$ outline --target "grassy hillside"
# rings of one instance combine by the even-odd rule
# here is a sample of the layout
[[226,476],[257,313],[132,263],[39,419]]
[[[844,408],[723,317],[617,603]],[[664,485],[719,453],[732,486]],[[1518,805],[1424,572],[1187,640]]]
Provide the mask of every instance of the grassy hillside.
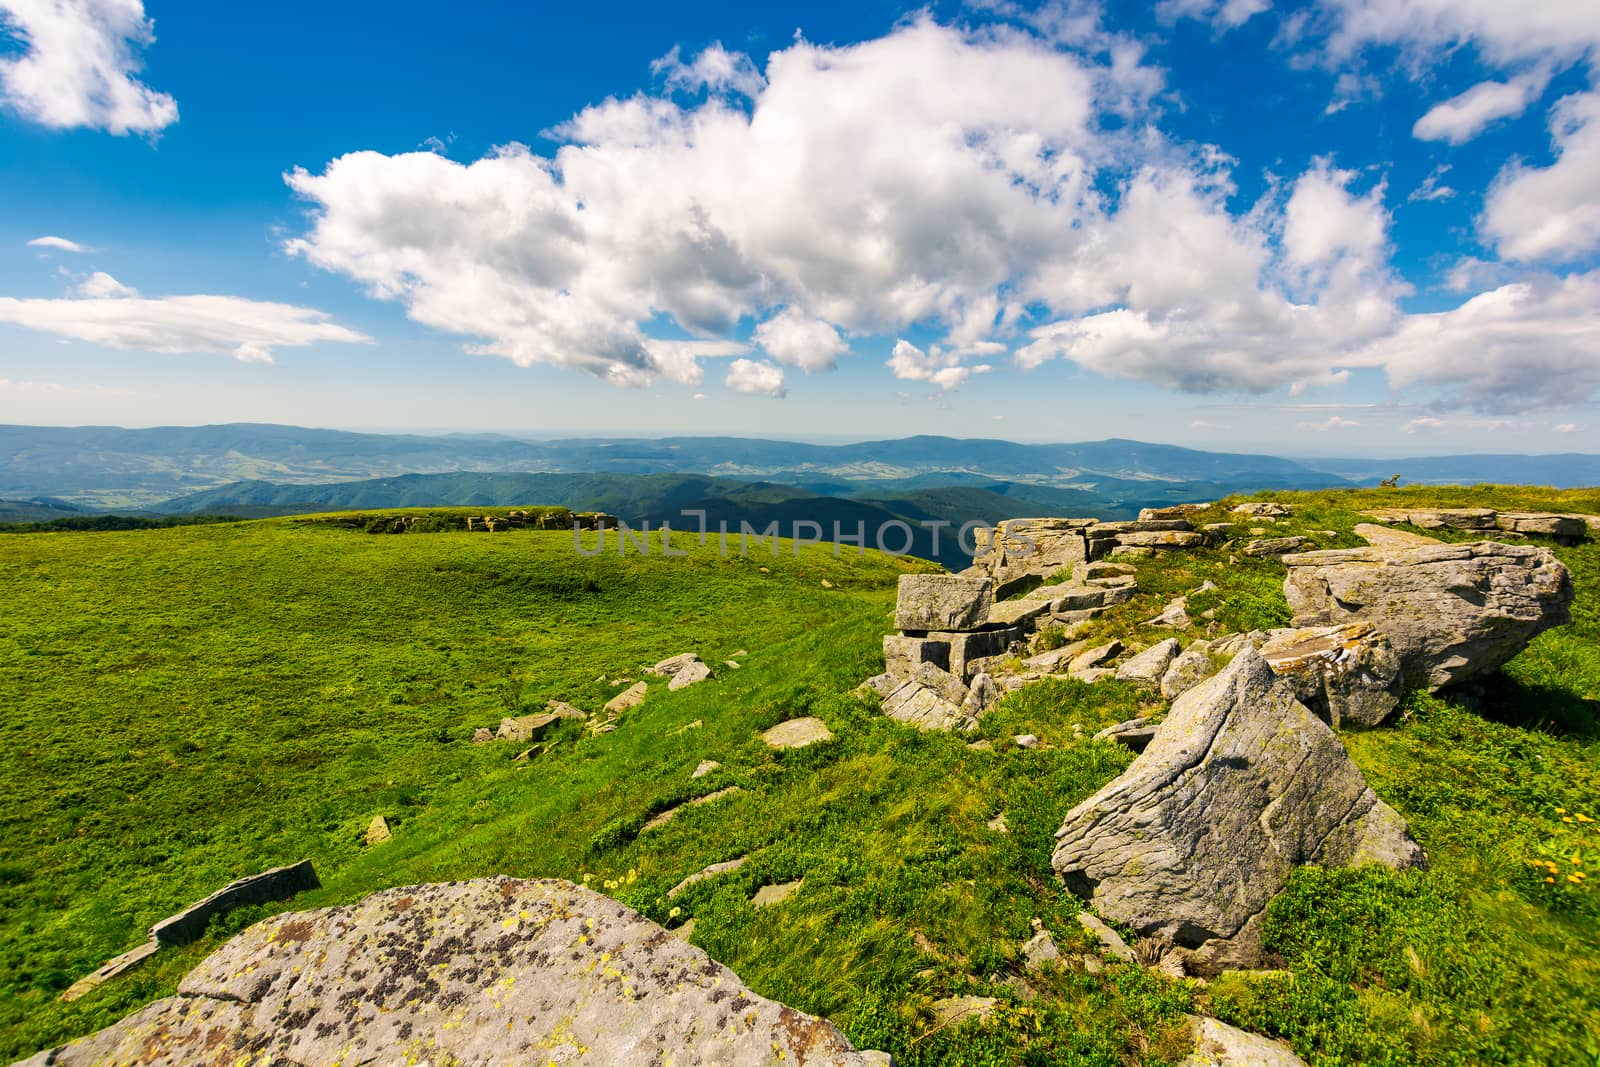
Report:
[[[1115,683],[1046,682],[1012,697],[983,721],[994,752],[898,726],[849,690],[879,668],[897,574],[926,564],[816,549],[725,559],[677,534],[687,558],[579,556],[568,533],[381,537],[278,520],[124,533],[20,535],[0,539],[0,693],[9,758],[0,768],[9,802],[0,820],[0,1056],[15,1056],[105,1024],[172,988],[187,968],[268,908],[236,912],[193,947],[169,952],[70,1006],[55,999],[67,984],[142,939],[147,925],[236,876],[309,855],[325,883],[293,908],[353,900],[378,887],[499,873],[588,879],[662,923],[697,920],[693,940],[763,993],[832,1018],[861,1046],[888,1048],[905,1064],[1175,1063],[1186,1051],[1182,1012],[1198,1008],[1290,1040],[1313,1063],[1597,1063],[1600,1052],[1600,914],[1589,886],[1566,883],[1565,870],[1589,870],[1600,839],[1570,813],[1600,814],[1600,548],[1558,548],[1578,579],[1574,626],[1544,635],[1468,706],[1419,696],[1398,727],[1348,739],[1380,794],[1403,811],[1435,863],[1423,874],[1305,872],[1273,909],[1270,935],[1286,974],[1198,985],[1126,966],[1061,972],[1026,1003],[1001,984],[1038,917],[1067,951],[1087,948],[1047,860],[1063,812],[1126,766],[1125,749],[1077,738],[1139,711],[1139,695]],[[571,725],[547,751],[519,764],[514,744],[471,745],[472,730],[561,698],[593,710],[650,661],[691,649],[717,668],[716,679],[673,694],[658,682],[615,732],[590,738]],[[1281,614],[1281,569],[1199,553],[1141,565],[1144,594],[1101,624],[1109,631],[1138,622],[1202,572],[1224,585],[1218,616],[1245,625]],[[1345,543],[1357,504],[1442,501],[1446,491],[1295,496],[1306,510],[1284,529],[1334,530],[1325,543]],[[927,1005],[942,995],[1000,995],[1007,1005],[986,1028],[935,1029]],[[824,718],[837,739],[802,751],[773,753],[759,731],[802,713]],[[1600,495],[1483,488],[1457,500],[1600,511]],[[746,853],[746,867],[666,902],[664,892],[687,874]],[[651,814],[732,784],[744,790],[640,834]],[[758,885],[805,878],[788,903],[756,911],[748,903]],[[368,850],[360,837],[374,813],[387,817],[395,839]],[[1005,743],[1025,731],[1048,743],[1030,752]],[[1558,884],[1535,861],[1565,864]],[[722,768],[691,780],[706,758]],[[985,825],[1003,812],[1009,834]]]

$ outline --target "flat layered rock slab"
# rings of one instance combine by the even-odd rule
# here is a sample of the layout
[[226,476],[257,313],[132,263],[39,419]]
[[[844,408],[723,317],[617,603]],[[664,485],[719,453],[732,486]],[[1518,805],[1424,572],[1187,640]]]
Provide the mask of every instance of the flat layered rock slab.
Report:
[[814,743],[832,740],[834,736],[821,719],[814,717],[804,717],[786,721],[765,731],[762,735],[764,742],[773,748],[800,748]]
[[99,1033],[23,1061],[28,1067],[138,1064],[150,1067],[233,1067],[240,1063],[311,1064],[447,1063],[478,1067],[511,1063],[640,1065],[661,1063],[825,1067],[865,1067],[869,1062],[830,1023],[754,994],[728,968],[614,900],[563,881],[496,878],[386,890],[353,905],[284,915],[260,922],[211,955],[181,982],[178,996],[156,1002]]

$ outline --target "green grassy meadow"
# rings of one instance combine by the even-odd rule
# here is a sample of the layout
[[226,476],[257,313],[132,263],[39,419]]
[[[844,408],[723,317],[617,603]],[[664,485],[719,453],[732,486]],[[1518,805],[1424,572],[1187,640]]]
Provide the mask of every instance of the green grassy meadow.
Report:
[[[371,534],[287,520],[133,531],[0,536],[0,704],[6,747],[0,850],[0,1057],[14,1058],[105,1025],[174,988],[181,975],[233,933],[271,911],[348,902],[385,887],[492,874],[588,881],[669,927],[694,918],[693,941],[763,994],[833,1019],[860,1047],[889,1049],[901,1064],[1165,1064],[1187,1055],[1185,1012],[1199,1010],[1288,1040],[1312,1063],[1600,1064],[1600,897],[1566,874],[1595,869],[1600,835],[1574,815],[1600,816],[1600,546],[1557,548],[1578,582],[1573,625],[1547,634],[1466,702],[1414,696],[1398,726],[1346,738],[1376,790],[1406,816],[1434,862],[1428,873],[1304,871],[1273,907],[1268,933],[1282,970],[1201,985],[1118,964],[1094,975],[1075,965],[1033,980],[1041,996],[1023,1001],[1005,984],[1038,917],[1068,953],[1089,948],[1048,865],[1053,833],[1066,810],[1124,769],[1131,754],[1087,736],[1141,710],[1141,695],[1117,683],[1044,682],[1010,697],[982,722],[993,751],[896,725],[852,689],[879,669],[898,575],[928,563],[814,547],[728,558],[677,533],[680,557],[577,553],[570,532]],[[1211,577],[1217,630],[1284,624],[1280,566],[1204,551],[1140,563],[1141,595],[1096,622],[1097,632],[1130,636],[1173,595]],[[323,889],[220,919],[199,944],[170,951],[69,1005],[58,993],[143,937],[149,924],[241,875],[308,857],[315,861]],[[472,731],[560,698],[594,711],[644,665],[686,650],[700,653],[717,677],[674,694],[653,679],[648,700],[598,737],[570,723],[533,759],[513,761],[522,744],[471,744]],[[1489,488],[1280,495],[1302,509],[1273,533],[1316,530],[1319,544],[1353,544],[1354,509],[1379,503],[1464,503],[1600,511],[1600,495]],[[936,1029],[928,1005],[960,993],[1001,996],[1005,1007],[986,1023]],[[776,753],[759,732],[798,714],[822,717],[835,741]],[[666,889],[705,865],[749,854],[747,865],[666,901]],[[730,785],[743,790],[641,834],[651,814]],[[756,887],[803,878],[801,890],[780,906],[751,908]],[[368,849],[361,834],[376,813],[388,819],[394,839]],[[1033,751],[1009,745],[1023,731],[1046,742]],[[702,759],[723,766],[691,780]],[[1003,812],[1009,833],[985,826]]]

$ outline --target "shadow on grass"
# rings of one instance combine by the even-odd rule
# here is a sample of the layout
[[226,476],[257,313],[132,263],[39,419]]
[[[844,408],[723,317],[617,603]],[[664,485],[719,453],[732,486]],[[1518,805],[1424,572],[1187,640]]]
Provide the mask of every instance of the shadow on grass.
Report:
[[1483,681],[1481,714],[1487,719],[1502,724],[1562,736],[1600,738],[1600,700],[1586,698],[1562,688],[1527,683],[1497,672]]

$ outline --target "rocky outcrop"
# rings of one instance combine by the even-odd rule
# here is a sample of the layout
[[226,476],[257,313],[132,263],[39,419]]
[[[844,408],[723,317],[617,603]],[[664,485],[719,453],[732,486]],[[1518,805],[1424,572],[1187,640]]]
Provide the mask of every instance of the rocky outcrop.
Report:
[[1573,589],[1570,573],[1548,549],[1483,541],[1455,545],[1384,546],[1314,552],[1282,557],[1289,570],[1284,587],[1295,627],[1322,627],[1367,621],[1384,634],[1401,658],[1406,685],[1437,689],[1493,671],[1517,654],[1537,633],[1568,622]]
[[1180,653],[1180,642],[1173,637],[1159,642],[1126,660],[1117,667],[1116,677],[1121,680],[1154,688],[1159,688],[1160,682],[1172,662]]
[[1376,727],[1388,719],[1398,706],[1403,692],[1402,663],[1387,638],[1366,622],[1339,626],[1275,631],[1259,650],[1273,671],[1291,684],[1298,699],[1332,727]]
[[935,574],[907,574],[899,578],[895,618],[895,628],[906,632],[955,631],[977,630],[987,624],[994,595],[994,583],[987,579]]
[[1425,858],[1398,815],[1375,796],[1333,732],[1295,699],[1293,691],[1252,648],[1244,650],[1225,671],[1180,697],[1143,753],[1119,777],[1069,812],[1058,832],[1052,862],[1070,890],[1093,901],[1101,915],[1197,951],[1197,960],[1251,961],[1258,956],[1254,923],[1297,866],[1310,863],[1336,867],[1377,861],[1398,868],[1424,865]]
[[207,958],[180,983],[177,996],[155,1002],[101,1032],[23,1061],[28,1067],[72,1067],[116,1063],[169,1067],[231,1067],[242,1062],[293,1065],[344,1063],[447,1063],[470,1067],[506,1063],[703,1064],[865,1067],[866,1061],[830,1023],[754,994],[726,967],[615,901],[564,881],[497,878],[386,890],[353,905],[278,916],[255,925]]
[[998,527],[976,529],[973,567],[993,580],[1001,596],[1007,595],[1031,579],[1044,577],[1088,559],[1088,548],[1084,530],[1096,524],[1097,520],[1080,518],[1023,518],[1005,520]]
[[150,939],[164,946],[184,945],[198,939],[212,919],[239,907],[287,899],[300,892],[321,887],[310,859],[296,864],[275,868],[234,881],[178,913],[156,923],[149,931]]
[[1487,508],[1428,509],[1422,508],[1386,508],[1362,513],[1367,517],[1386,523],[1406,523],[1426,529],[1445,529],[1486,531],[1497,530],[1526,535],[1532,534],[1552,537],[1563,541],[1575,541],[1586,536],[1595,525],[1592,516],[1536,512],[1501,512]]
[[1248,542],[1241,551],[1244,555],[1254,557],[1274,557],[1301,550],[1310,544],[1309,538],[1302,536],[1288,536],[1286,537],[1259,539]]
[[1232,513],[1244,516],[1269,518],[1286,517],[1292,514],[1292,508],[1288,505],[1277,502],[1269,501],[1265,502],[1249,502],[1238,505],[1231,509]]

